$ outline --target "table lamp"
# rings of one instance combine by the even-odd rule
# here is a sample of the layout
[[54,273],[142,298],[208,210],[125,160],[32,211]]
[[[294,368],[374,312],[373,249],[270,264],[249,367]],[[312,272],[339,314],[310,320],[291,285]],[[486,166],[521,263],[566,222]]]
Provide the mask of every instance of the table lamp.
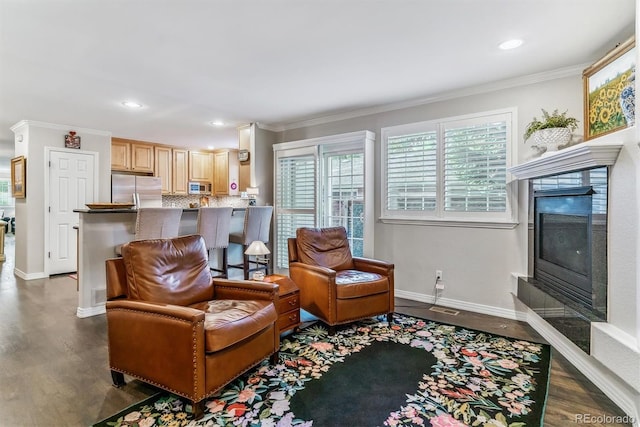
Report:
[[[248,256],[255,256],[255,263],[259,265],[261,264],[268,265],[269,259],[267,255],[270,254],[270,251],[262,241],[256,240],[251,243],[244,253]],[[253,280],[260,281],[264,280],[265,274],[262,270],[253,272],[252,276]]]

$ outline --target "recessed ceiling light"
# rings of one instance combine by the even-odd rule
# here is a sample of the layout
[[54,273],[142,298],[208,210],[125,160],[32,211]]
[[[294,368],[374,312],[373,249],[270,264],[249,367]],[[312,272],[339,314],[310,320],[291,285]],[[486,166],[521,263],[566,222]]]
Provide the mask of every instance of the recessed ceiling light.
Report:
[[122,105],[128,108],[134,109],[138,108],[142,108],[143,105],[137,102],[133,101],[126,101],[122,102]]
[[507,50],[514,49],[521,46],[523,44],[523,40],[519,39],[512,39],[504,42],[499,45],[499,48],[503,50]]
[[224,126],[224,122],[221,120],[215,120],[210,122],[209,121],[210,125],[218,127]]
[[214,146],[210,145],[206,147],[210,150],[213,150],[214,148]]

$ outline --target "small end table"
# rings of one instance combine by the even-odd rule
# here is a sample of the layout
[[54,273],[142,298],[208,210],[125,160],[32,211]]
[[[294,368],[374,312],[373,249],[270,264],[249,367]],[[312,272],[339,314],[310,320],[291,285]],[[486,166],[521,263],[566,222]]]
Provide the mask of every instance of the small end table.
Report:
[[273,274],[265,277],[262,281],[277,284],[279,288],[279,302],[277,306],[278,316],[278,320],[277,325],[281,333],[298,327],[300,323],[300,306],[299,289],[293,280],[286,276],[282,275]]

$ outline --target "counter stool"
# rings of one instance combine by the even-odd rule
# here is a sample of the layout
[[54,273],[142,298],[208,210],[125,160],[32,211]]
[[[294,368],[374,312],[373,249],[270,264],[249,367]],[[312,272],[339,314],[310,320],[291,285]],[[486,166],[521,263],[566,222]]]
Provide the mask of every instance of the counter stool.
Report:
[[[259,240],[268,245],[273,211],[273,206],[248,206],[245,213],[243,232],[237,232],[229,234],[229,242],[242,245],[243,264],[228,264],[228,268],[234,268],[243,269],[244,273],[244,279],[248,281],[250,272],[264,269],[267,276],[269,273],[269,267],[268,263],[256,262],[259,260],[250,260],[249,256],[244,253],[249,245],[254,241]],[[257,267],[251,268],[249,264],[255,264]]]
[[211,250],[222,249],[222,268],[215,268],[210,266],[210,270],[221,274],[213,277],[220,277],[224,278],[228,277],[227,270],[227,250],[229,243],[230,228],[233,208],[229,207],[205,207],[199,209],[197,220],[197,234],[201,235],[204,239],[207,250],[209,254],[209,262],[211,262]]
[[[142,240],[164,238],[170,238],[177,237],[179,232],[180,221],[182,213],[182,208],[139,208],[136,217],[134,240]],[[116,255],[121,256],[121,250],[122,244],[115,247]]]

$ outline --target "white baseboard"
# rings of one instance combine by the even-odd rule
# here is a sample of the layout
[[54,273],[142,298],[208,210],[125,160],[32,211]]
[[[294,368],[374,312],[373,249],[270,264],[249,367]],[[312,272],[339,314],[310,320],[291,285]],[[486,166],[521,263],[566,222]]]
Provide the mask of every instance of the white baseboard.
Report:
[[105,303],[101,305],[95,306],[87,308],[78,307],[76,315],[80,318],[85,318],[106,313],[106,308]]
[[634,420],[633,425],[637,427],[639,420],[639,413],[633,398],[634,391],[621,380],[614,375],[610,373],[606,367],[589,355],[584,352],[572,342],[545,321],[532,310],[527,308],[527,322],[573,365],[628,415]]
[[433,296],[407,291],[400,290],[396,289],[395,292],[396,297],[433,304],[434,302],[441,306],[489,315],[505,318],[513,320],[523,321],[527,320],[526,314],[518,311],[458,300],[447,298],[437,298],[437,302]]
[[33,280],[47,278],[50,276],[43,272],[31,273],[26,273],[16,268],[14,268],[14,274],[18,277],[24,280]]

